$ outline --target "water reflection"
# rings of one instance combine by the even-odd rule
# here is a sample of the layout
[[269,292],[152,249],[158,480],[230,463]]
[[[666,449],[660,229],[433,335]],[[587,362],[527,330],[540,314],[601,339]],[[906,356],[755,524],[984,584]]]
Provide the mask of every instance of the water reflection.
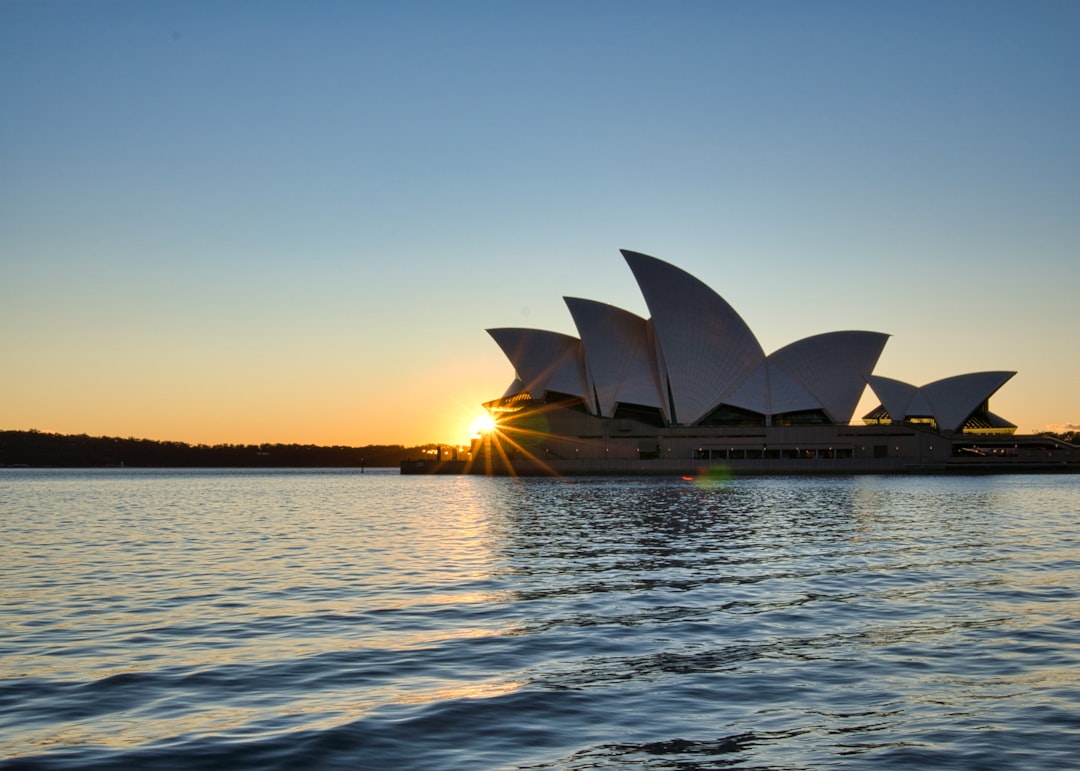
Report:
[[[700,583],[761,579],[751,566],[769,563],[772,576],[785,564],[808,554],[826,552],[830,544],[848,543],[858,535],[853,518],[855,492],[851,488],[775,479],[765,486],[750,480],[715,489],[650,480],[576,481],[523,480],[503,486],[495,500],[504,523],[497,528],[502,539],[493,544],[506,570],[522,577],[549,577],[548,589],[563,590],[570,588],[558,576],[606,574],[612,580],[623,574],[654,585],[665,582],[685,590]],[[605,590],[603,583],[584,591]]]
[[63,474],[18,485],[0,473],[0,495],[19,504],[19,516],[9,518],[0,647],[8,676],[0,685],[0,752],[11,757],[68,747],[72,765],[122,766],[137,749],[137,765],[183,764],[174,748],[223,767],[254,753],[269,765],[299,765],[313,753],[345,767],[357,760],[398,768],[579,768],[636,765],[655,768],[898,766],[909,764],[964,767],[975,743],[989,744],[991,757],[1020,759],[1033,740],[1051,761],[1066,758],[1079,732],[1080,562],[1074,518],[1080,493],[1076,480],[896,478],[734,479],[708,486],[677,479],[485,479],[333,474],[161,474]]
[[[501,520],[492,543],[516,599],[529,613],[517,633],[558,652],[527,669],[532,687],[594,691],[635,689],[682,683],[703,699],[726,704],[767,703],[790,724],[812,732],[825,716],[835,734],[874,733],[879,740],[844,744],[851,754],[920,745],[894,735],[926,703],[970,714],[972,700],[1026,700],[1028,688],[1045,689],[1069,676],[1051,661],[1038,662],[1012,649],[1033,623],[1030,615],[1017,624],[1017,608],[1040,598],[1076,608],[1076,593],[1064,587],[1031,589],[1011,538],[1025,502],[1013,484],[978,484],[976,480],[864,478],[740,480],[712,488],[646,480],[517,481],[499,488],[495,498]],[[588,751],[612,756],[650,754],[642,747],[673,747],[690,757],[694,743],[658,743]],[[1072,569],[1076,561],[1045,543],[1030,543]],[[1065,638],[1059,629],[1035,633],[1047,645],[1060,645]],[[1009,675],[1010,661],[1018,656],[1020,676]],[[1018,606],[1006,613],[997,596]],[[577,655],[583,634],[590,644]]]

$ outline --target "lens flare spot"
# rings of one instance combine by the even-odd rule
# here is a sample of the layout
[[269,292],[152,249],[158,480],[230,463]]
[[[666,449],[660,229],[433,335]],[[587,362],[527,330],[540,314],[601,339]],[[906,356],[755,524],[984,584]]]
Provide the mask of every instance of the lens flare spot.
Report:
[[694,484],[698,487],[703,489],[714,488],[722,488],[726,487],[733,477],[733,473],[731,469],[724,464],[715,464],[701,469],[693,479]]

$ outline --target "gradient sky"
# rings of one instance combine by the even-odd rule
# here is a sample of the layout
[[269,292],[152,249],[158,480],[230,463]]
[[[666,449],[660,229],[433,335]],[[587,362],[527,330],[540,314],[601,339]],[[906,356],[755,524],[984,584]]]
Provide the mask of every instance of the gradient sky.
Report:
[[648,315],[619,247],[644,252],[678,265],[714,288],[742,315],[768,352],[809,334],[861,328],[892,334],[875,372],[917,384],[976,370],[1018,370],[990,404],[1024,432],[1080,423],[1080,8],[1077,2],[458,2],[15,2],[0,5],[0,427],[213,443],[292,442],[326,444],[464,442],[481,402],[502,395],[514,372],[484,328],[524,326],[576,333],[561,298],[580,295]]

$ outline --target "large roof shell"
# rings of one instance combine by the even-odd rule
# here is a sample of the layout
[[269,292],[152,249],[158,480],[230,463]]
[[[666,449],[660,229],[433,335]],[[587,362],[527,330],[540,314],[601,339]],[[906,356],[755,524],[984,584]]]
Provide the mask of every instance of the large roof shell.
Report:
[[923,386],[921,390],[934,409],[934,415],[939,427],[945,430],[959,430],[967,418],[1016,373],[1001,371],[989,371],[963,374],[939,380]]
[[871,373],[889,336],[881,333],[858,331],[839,331],[812,336],[797,341],[774,352],[748,374],[733,393],[725,400],[726,404],[764,414],[778,414],[804,411],[821,410],[835,423],[849,423],[866,386],[865,377]]
[[701,420],[726,399],[736,388],[765,358],[760,345],[748,326],[729,304],[708,286],[688,273],[656,258],[623,249],[623,255],[635,276],[652,317],[660,356],[665,366],[666,382],[676,422],[689,425]]
[[[808,409],[822,409],[834,423],[849,423],[865,388],[865,377],[872,372],[888,339],[887,334],[864,331],[839,331],[816,335],[799,340],[769,355],[768,361],[770,376],[771,412],[779,413]],[[817,406],[800,406],[800,397],[789,388],[781,388],[781,373],[791,382],[799,385],[817,402]]]
[[559,333],[542,330],[522,328],[496,328],[487,330],[514,366],[521,387],[517,392],[526,391],[538,400],[544,397],[549,390],[578,397],[588,401],[585,379],[584,355],[580,339]]
[[595,412],[605,417],[612,417],[619,402],[659,408],[663,405],[662,395],[657,378],[657,368],[648,321],[630,312],[608,304],[580,298],[565,297],[565,301],[581,337],[589,393],[596,401]]
[[886,411],[893,420],[902,421],[909,413],[909,407],[918,388],[911,384],[896,379],[875,375],[867,375],[866,380]]
[[[767,360],[762,360],[758,365],[749,370],[735,388],[724,398],[722,403],[765,415],[771,411],[770,402],[771,393],[769,372]],[[717,403],[713,408],[721,405]]]

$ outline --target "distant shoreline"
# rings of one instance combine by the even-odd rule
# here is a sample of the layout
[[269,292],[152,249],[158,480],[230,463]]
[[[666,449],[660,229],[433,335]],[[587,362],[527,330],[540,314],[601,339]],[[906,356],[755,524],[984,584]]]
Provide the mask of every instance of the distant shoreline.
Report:
[[192,445],[180,442],[143,439],[59,434],[28,430],[24,431],[0,431],[0,468],[107,468],[111,467],[160,468],[398,468],[403,460],[422,458],[437,454],[441,445],[435,443],[407,447],[403,445],[329,446],[290,444],[240,444]]

